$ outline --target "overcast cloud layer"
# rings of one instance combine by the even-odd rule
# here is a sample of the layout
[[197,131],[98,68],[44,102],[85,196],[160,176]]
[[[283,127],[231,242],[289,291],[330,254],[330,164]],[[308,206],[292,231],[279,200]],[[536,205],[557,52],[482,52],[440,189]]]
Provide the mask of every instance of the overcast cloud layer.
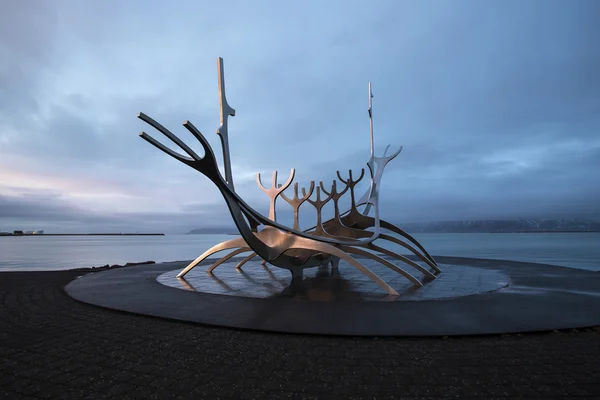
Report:
[[284,181],[290,168],[295,166],[299,183],[306,186],[310,179],[332,181],[336,170],[362,169],[369,157],[367,82],[373,82],[376,154],[381,154],[386,145],[405,146],[402,154],[386,167],[381,195],[382,216],[396,222],[473,219],[551,217],[600,218],[600,1],[390,1],[216,2],[192,1],[19,1],[4,1],[0,6],[0,230],[41,229],[52,232],[144,231],[181,232],[204,226],[231,225],[225,204],[215,187],[203,176],[152,147],[136,135],[143,129],[157,138],[161,136],[135,117],[141,110],[192,143],[181,123],[188,118],[206,135],[220,158],[216,57],[224,57],[228,101],[238,112],[230,121],[230,148],[237,191],[265,215],[269,199],[254,184],[254,174],[261,171],[268,183],[274,169]]

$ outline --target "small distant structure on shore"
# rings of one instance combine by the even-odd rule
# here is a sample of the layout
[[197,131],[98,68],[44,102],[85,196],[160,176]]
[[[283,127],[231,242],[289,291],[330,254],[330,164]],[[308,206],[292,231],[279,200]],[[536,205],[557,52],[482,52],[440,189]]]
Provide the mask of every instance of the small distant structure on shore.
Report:
[[0,231],[0,236],[41,236],[39,235],[48,236],[165,236],[165,233],[55,233],[45,234],[44,230],[26,231],[20,230],[16,230],[12,232],[8,232]]

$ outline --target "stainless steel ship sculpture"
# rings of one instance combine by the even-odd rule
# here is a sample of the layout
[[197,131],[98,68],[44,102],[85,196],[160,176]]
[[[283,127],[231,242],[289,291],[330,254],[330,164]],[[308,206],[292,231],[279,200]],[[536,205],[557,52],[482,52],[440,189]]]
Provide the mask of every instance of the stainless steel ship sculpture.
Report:
[[[381,157],[374,156],[372,101],[373,96],[369,82],[369,108],[371,153],[367,165],[370,176],[370,187],[358,201],[354,189],[358,182],[362,180],[365,170],[361,170],[359,178],[354,179],[351,169],[345,180],[337,170],[337,176],[344,188],[340,190],[335,179],[328,187],[322,181],[317,186],[313,180],[307,191],[304,187],[299,198],[298,183],[294,184],[292,198],[283,193],[292,183],[295,173],[293,168],[285,184],[278,184],[277,172],[273,172],[271,188],[265,187],[257,173],[257,184],[270,198],[269,216],[265,217],[247,204],[235,191],[230,160],[228,132],[228,116],[235,116],[235,111],[226,101],[223,65],[223,59],[217,58],[220,107],[220,125],[217,131],[222,144],[225,178],[221,175],[213,149],[198,129],[188,120],[182,124],[201,144],[205,152],[204,157],[200,157],[187,145],[175,135],[156,121],[141,112],[137,117],[153,127],[181,148],[188,156],[182,155],[165,146],[144,132],[139,134],[142,138],[165,153],[203,174],[216,185],[226,202],[241,237],[223,242],[207,250],[179,273],[177,278],[182,278],[205,259],[220,251],[233,250],[207,268],[209,273],[232,257],[244,253],[251,253],[235,266],[239,269],[252,258],[258,256],[266,263],[289,270],[294,280],[301,278],[305,268],[320,266],[338,269],[340,261],[344,261],[366,275],[391,295],[398,295],[396,291],[353,255],[372,260],[404,276],[416,286],[422,286],[425,281],[436,278],[440,270],[435,260],[414,238],[398,227],[380,218],[378,203],[381,178],[386,165],[401,152],[402,147],[388,157],[389,144]],[[279,224],[276,217],[276,200],[280,195],[294,210],[294,223],[292,228]],[[316,209],[317,220],[314,227],[302,231],[299,222],[299,208],[306,202]],[[417,262],[376,244],[375,241],[383,241],[400,246],[414,254],[422,263]],[[334,216],[323,222],[322,209],[329,201],[333,202]],[[340,212],[339,199],[349,193],[351,205],[345,212]],[[397,260],[415,270],[410,272],[389,260]],[[397,235],[401,238],[384,233],[384,230]],[[376,253],[389,257],[384,258]]]

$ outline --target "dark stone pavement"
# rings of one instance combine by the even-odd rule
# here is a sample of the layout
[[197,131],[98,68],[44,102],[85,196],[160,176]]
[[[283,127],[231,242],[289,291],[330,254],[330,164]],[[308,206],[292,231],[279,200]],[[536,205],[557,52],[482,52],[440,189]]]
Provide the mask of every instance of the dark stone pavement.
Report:
[[[233,290],[234,296],[178,289],[160,283],[156,280],[167,272],[178,271],[185,267],[186,262],[170,262],[132,268],[124,268],[86,275],[69,283],[65,290],[73,298],[88,304],[145,315],[223,327],[282,333],[362,336],[427,337],[536,332],[557,329],[583,328],[600,325],[600,273],[557,266],[498,260],[463,259],[459,261],[471,266],[472,273],[466,273],[460,264],[443,265],[440,277],[417,291],[433,290],[439,281],[461,279],[465,281],[463,287],[452,285],[438,287],[444,300],[432,300],[415,297],[411,300],[369,301],[376,297],[362,291],[353,290],[352,285],[367,277],[361,274],[347,277],[353,267],[341,269],[338,277],[331,279],[325,276],[303,279],[300,291],[315,289],[317,297],[322,300],[325,293],[332,293],[342,298],[334,301],[328,296],[327,301],[308,301],[290,294],[299,290],[290,288],[291,293],[263,298],[244,297]],[[486,285],[479,283],[482,276],[479,271],[498,274],[499,290],[485,290]],[[200,269],[195,280],[208,282],[215,278]],[[231,280],[221,280],[235,286],[243,274],[235,272]],[[372,290],[387,296],[375,283],[368,282]],[[408,281],[390,269],[395,279]],[[338,281],[325,289],[320,285]],[[235,261],[225,267],[234,270]],[[351,298],[360,293],[362,300]],[[447,257],[435,257],[440,263]],[[472,294],[480,288],[484,293]],[[250,266],[244,273],[252,272]]]
[[600,398],[600,330],[596,328],[579,331],[502,336],[407,339],[344,338],[272,334],[214,328],[121,313],[79,303],[65,294],[63,287],[81,271],[0,273],[0,399],[38,398],[43,399],[111,398],[120,399],[189,398],[344,399],[367,398],[373,399],[508,398]]

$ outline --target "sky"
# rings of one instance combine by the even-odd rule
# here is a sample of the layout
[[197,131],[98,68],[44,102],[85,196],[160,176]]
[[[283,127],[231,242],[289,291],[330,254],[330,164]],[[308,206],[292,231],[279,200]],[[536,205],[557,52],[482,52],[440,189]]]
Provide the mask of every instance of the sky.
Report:
[[[0,2],[0,231],[43,229],[47,232],[152,232],[181,233],[196,228],[233,225],[220,193],[207,178],[149,145],[137,135],[142,130],[167,144],[161,134],[135,117],[140,111],[154,118],[197,150],[199,146],[181,124],[188,119],[205,134],[222,164],[220,143],[216,133],[219,117],[216,59],[223,56],[227,98],[237,115],[229,119],[229,141],[236,192],[261,213],[268,215],[268,198],[254,183],[258,171],[268,183],[275,169],[283,182],[292,167],[301,188],[314,179],[330,186],[336,171],[359,173],[369,159],[368,82],[372,82],[375,153],[380,156],[387,145],[404,151],[385,168],[380,195],[381,217],[397,223],[454,220],[532,218],[600,218],[600,2],[595,0],[561,1],[547,0],[307,1],[297,2],[253,1],[132,1],[25,0]],[[291,221],[287,204],[279,199],[278,210],[281,222]],[[301,210],[303,224],[311,224],[315,214],[307,203]],[[361,195],[368,185],[366,177],[356,189]]]

